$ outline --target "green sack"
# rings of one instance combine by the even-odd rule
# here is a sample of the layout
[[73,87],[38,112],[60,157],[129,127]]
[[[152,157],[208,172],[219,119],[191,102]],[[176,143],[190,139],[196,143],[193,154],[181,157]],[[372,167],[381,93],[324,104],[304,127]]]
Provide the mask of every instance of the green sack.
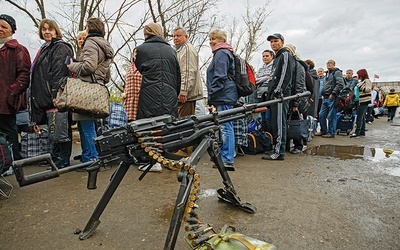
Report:
[[275,246],[269,243],[262,241],[256,239],[236,232],[235,228],[230,226],[225,225],[222,229],[220,233],[211,235],[210,234],[211,238],[199,245],[194,247],[191,243],[191,241],[186,238],[187,243],[190,245],[193,250],[276,250]]

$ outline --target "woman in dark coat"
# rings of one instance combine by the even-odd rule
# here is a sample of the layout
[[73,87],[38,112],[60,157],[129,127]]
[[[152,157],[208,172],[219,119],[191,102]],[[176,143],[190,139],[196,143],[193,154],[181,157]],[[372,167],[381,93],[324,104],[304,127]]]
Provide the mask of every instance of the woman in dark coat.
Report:
[[[59,80],[64,77],[70,75],[65,63],[67,56],[73,57],[73,51],[71,45],[62,40],[62,33],[55,21],[47,19],[43,19],[40,24],[38,29],[39,37],[45,41],[39,50],[33,62],[31,72],[30,101],[30,118],[33,123],[39,125],[47,123],[46,110],[50,110],[55,109],[54,103],[59,85]],[[69,125],[69,130],[68,132],[70,140],[67,142],[57,143],[53,143],[52,156],[53,160],[58,168],[62,168],[69,165],[72,148],[72,131]]]
[[137,47],[137,55],[135,61],[136,68],[142,75],[142,83],[140,91],[138,108],[137,119],[146,118],[167,114],[178,117],[177,104],[178,96],[180,89],[181,78],[179,64],[177,59],[175,50],[164,40],[161,26],[155,23],[150,23],[145,26],[144,30],[145,42],[141,45]]

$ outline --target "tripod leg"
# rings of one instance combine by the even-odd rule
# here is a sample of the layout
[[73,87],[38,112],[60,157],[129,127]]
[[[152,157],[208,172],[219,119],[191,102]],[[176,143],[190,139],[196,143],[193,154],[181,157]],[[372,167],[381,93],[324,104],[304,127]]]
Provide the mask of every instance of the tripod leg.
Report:
[[[189,174],[186,170],[182,169],[181,168],[178,179],[181,183],[177,198],[176,203],[170,225],[169,232],[168,230],[166,241],[164,246],[164,250],[174,250],[175,246],[185,209],[191,190],[193,183],[193,175]],[[209,146],[212,139],[206,136],[200,143],[195,150],[188,159],[186,164],[192,168],[195,168],[201,157],[207,150]]]
[[223,180],[224,188],[218,189],[217,192],[219,194],[218,198],[223,201],[232,204],[245,211],[250,213],[254,213],[258,210],[254,206],[249,203],[243,203],[237,195],[235,189],[227,171],[223,163],[218,145],[218,144],[215,140],[208,149],[208,152],[212,160],[216,165],[221,176]]
[[102,213],[106,207],[111,198],[115,192],[126,173],[129,168],[130,164],[123,161],[121,161],[116,171],[113,175],[108,186],[105,191],[96,208],[92,214],[82,233],[80,234],[79,239],[84,240],[91,236],[97,227],[100,223],[99,219]]

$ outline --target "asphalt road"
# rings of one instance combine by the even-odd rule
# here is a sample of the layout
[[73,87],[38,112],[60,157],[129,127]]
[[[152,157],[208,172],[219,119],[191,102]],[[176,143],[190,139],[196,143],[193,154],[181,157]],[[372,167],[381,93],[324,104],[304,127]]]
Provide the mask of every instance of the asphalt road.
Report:
[[[225,224],[233,226],[241,233],[273,244],[279,249],[400,249],[400,163],[400,127],[398,118],[393,125],[382,118],[368,126],[367,136],[358,139],[350,138],[346,135],[339,135],[334,139],[315,138],[308,144],[308,150],[299,155],[288,154],[284,161],[261,161],[261,155],[239,157],[235,159],[236,171],[229,174],[239,197],[257,207],[256,214],[250,214],[218,200],[216,190],[224,186],[217,170],[212,168],[208,155],[204,155],[196,168],[200,176],[200,191],[197,210],[201,221],[211,224],[217,232]],[[101,217],[101,223],[91,237],[81,241],[74,232],[84,228],[116,169],[115,165],[98,173],[97,190],[86,190],[87,175],[83,172],[72,172],[64,174],[57,178],[23,187],[19,187],[14,176],[5,177],[14,187],[9,198],[0,197],[0,249],[163,249],[179,186],[177,172],[164,169],[162,173],[149,173],[142,181],[138,180],[140,173],[136,166],[131,166]],[[175,249],[190,249],[183,238],[186,234],[182,224]],[[79,144],[74,143],[74,154],[79,154]],[[43,167],[32,167],[31,171],[41,171]],[[0,188],[10,191],[1,181]],[[390,154],[386,154],[386,149],[395,150]]]

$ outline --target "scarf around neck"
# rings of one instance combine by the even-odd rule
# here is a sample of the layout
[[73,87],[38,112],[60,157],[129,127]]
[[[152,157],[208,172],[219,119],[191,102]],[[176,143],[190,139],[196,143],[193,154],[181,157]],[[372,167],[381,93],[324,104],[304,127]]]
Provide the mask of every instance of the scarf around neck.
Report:
[[216,51],[220,49],[227,49],[233,53],[234,52],[232,47],[230,47],[232,46],[224,42],[223,43],[219,43],[217,44],[213,47],[212,48],[212,53],[216,54],[215,53]]

